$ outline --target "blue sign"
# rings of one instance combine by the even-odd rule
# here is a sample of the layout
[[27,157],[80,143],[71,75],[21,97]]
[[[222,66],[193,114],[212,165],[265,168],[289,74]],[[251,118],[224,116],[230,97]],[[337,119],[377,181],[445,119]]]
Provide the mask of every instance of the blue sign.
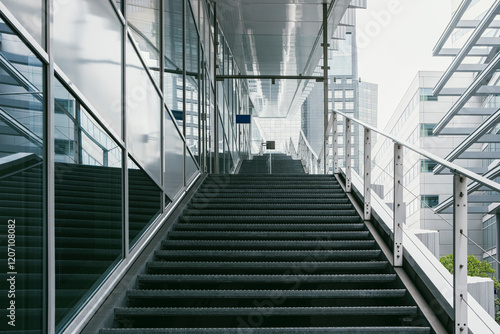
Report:
[[236,123],[239,124],[250,124],[251,122],[251,116],[249,115],[236,115]]

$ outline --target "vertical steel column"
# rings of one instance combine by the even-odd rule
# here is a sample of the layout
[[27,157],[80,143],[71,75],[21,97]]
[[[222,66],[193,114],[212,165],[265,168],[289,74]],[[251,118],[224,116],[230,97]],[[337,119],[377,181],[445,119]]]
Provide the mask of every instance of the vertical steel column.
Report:
[[187,116],[186,89],[187,82],[186,73],[186,37],[187,21],[186,23],[187,7],[186,0],[182,0],[182,16],[183,14],[182,23],[182,63],[183,93],[183,111],[183,127],[182,127],[184,139],[183,158],[184,156],[183,166],[184,164],[183,173],[183,184],[185,188],[187,186],[186,173],[186,167],[187,147],[188,143],[186,127]]
[[127,129],[127,111],[126,113],[127,99],[126,90],[127,88],[126,81],[127,41],[128,40],[127,33],[127,4],[123,0],[122,5],[122,13],[125,18],[125,23],[122,30],[122,99],[121,103],[122,123],[122,135],[125,146],[122,152],[122,169],[123,167],[122,176],[122,198],[123,202],[122,207],[123,222],[122,239],[122,250],[123,258],[127,258],[129,255],[129,211],[129,190],[128,163],[128,142],[127,138],[128,134]]
[[454,282],[453,286],[454,292],[454,310],[455,320],[454,333],[468,333],[467,304],[467,251],[468,247],[467,232],[467,186],[466,177],[459,174],[454,174],[454,203],[453,218],[454,222],[453,227],[454,231],[454,249],[453,253],[454,261],[453,276]]
[[338,162],[338,116],[336,112],[332,111],[333,122],[332,123],[332,143],[333,163],[333,171],[334,175],[339,173]]
[[371,131],[366,127],[364,130],[364,184],[363,182],[364,188],[364,220],[371,220]]
[[393,205],[394,206],[393,223],[394,244],[393,246],[394,266],[398,267],[403,265],[403,247],[402,243],[403,235],[403,227],[404,225],[406,212],[403,203],[403,148],[401,144],[394,142],[394,155],[393,159],[394,165],[394,175],[393,192],[394,196]]
[[218,84],[217,79],[218,57],[218,44],[219,46],[218,37],[218,33],[217,10],[217,3],[213,1],[214,23],[214,74],[213,78],[214,82],[214,132],[213,130],[214,137],[213,141],[214,145],[213,173],[218,174],[219,172],[219,164],[218,139],[219,135],[218,126],[218,97],[217,86]]
[[[161,185],[163,190],[164,188],[166,183],[165,180],[165,173],[166,169],[165,160],[165,129],[166,123],[164,106],[165,104],[165,70],[165,58],[164,41],[165,37],[164,30],[165,18],[164,1],[159,1],[159,8],[160,40],[159,51],[160,49],[159,65],[160,85],[160,89],[162,93],[161,100],[161,105],[160,109],[161,121],[160,129],[161,133],[160,135],[161,141],[160,140],[161,154],[160,160],[161,162]],[[163,213],[166,206],[166,201],[165,197],[166,193],[163,191],[162,194],[162,211]]]
[[54,132],[55,118],[54,95],[54,60],[52,47],[53,43],[53,29],[54,23],[53,0],[46,0],[44,9],[46,14],[45,37],[46,43],[45,48],[49,59],[49,63],[45,65],[45,81],[44,83],[46,116],[44,130],[44,140],[43,144],[44,152],[43,174],[44,196],[43,200],[45,232],[44,239],[44,260],[45,260],[43,281],[45,289],[44,299],[45,309],[43,314],[44,320],[44,328],[49,334],[56,333],[55,312],[56,312],[55,289],[55,272],[56,268],[55,257],[55,153]]
[[345,158],[345,168],[346,178],[345,182],[346,192],[349,193],[351,192],[352,184],[351,158],[351,146],[352,135],[351,124],[351,120],[347,118],[345,118],[345,139],[344,137],[345,145],[345,150],[344,154]]
[[324,139],[323,143],[324,147],[323,154],[323,160],[324,174],[328,174],[328,163],[327,159],[328,155],[328,140],[329,134],[327,133],[328,123],[328,69],[329,71],[328,62],[328,21],[327,23],[328,14],[327,3],[323,3],[323,41],[322,45],[323,49],[323,73],[324,81],[323,79],[324,93],[324,129],[323,133]]

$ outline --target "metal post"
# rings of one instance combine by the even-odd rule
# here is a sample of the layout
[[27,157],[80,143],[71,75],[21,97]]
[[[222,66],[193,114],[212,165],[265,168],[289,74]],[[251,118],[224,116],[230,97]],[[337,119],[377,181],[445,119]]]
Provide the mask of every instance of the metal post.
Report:
[[213,76],[214,82],[214,128],[213,130],[214,140],[213,139],[214,146],[213,172],[218,175],[219,171],[219,146],[218,139],[219,135],[218,126],[218,98],[217,87],[218,83],[216,79],[217,78],[218,58],[218,44],[219,46],[218,37],[218,31],[217,10],[217,6],[216,2],[213,2],[214,22],[214,72]]
[[365,127],[364,132],[364,220],[371,220],[371,131]]
[[345,158],[345,166],[346,180],[345,184],[346,188],[346,192],[349,193],[351,192],[352,183],[351,160],[351,141],[352,137],[351,124],[351,120],[347,118],[345,118],[345,136],[344,140],[345,144],[345,150],[344,154]]
[[454,333],[468,333],[467,304],[467,248],[468,244],[467,235],[467,186],[466,177],[459,174],[454,174],[454,222],[453,226],[454,230],[454,263],[453,274],[454,282],[453,286],[454,292],[454,304],[455,320]]
[[329,71],[328,62],[328,46],[329,48],[328,39],[328,12],[327,5],[326,1],[323,5],[323,41],[322,45],[323,49],[323,73],[324,81],[323,79],[324,91],[324,132],[323,130],[324,141],[323,160],[324,174],[328,174],[328,163],[327,159],[328,155],[328,141],[329,137],[327,132],[328,124],[328,69]]
[[334,175],[339,173],[338,162],[338,117],[337,113],[333,111],[332,114],[333,119],[332,128],[332,141],[333,161],[333,171]]
[[56,279],[55,275],[56,271],[55,252],[55,146],[54,131],[55,117],[54,94],[54,68],[53,45],[53,30],[54,24],[53,1],[45,1],[46,25],[45,35],[46,47],[49,63],[45,63],[45,76],[44,81],[45,99],[44,103],[45,107],[44,142],[43,146],[44,152],[44,159],[43,168],[44,180],[43,184],[44,190],[44,200],[43,200],[45,232],[44,237],[43,257],[44,261],[44,279],[43,279],[45,291],[44,296],[44,308],[43,312],[44,320],[44,329],[49,333],[55,333],[56,329],[56,306],[55,295]]
[[186,0],[182,0],[182,16],[183,14],[182,23],[182,72],[183,88],[182,92],[183,100],[182,104],[183,112],[183,123],[182,132],[184,137],[183,158],[183,184],[185,188],[187,185],[186,162],[187,152],[187,147],[188,143],[186,127],[187,115],[187,109],[186,96],[187,98],[186,89],[187,84],[186,61],[186,36],[187,22],[186,18],[187,12],[187,8]]
[[403,203],[403,148],[401,144],[394,142],[394,184],[393,183],[394,200],[393,231],[394,235],[394,245],[393,249],[394,261],[393,266],[398,267],[403,265],[403,247],[402,243],[403,235],[403,227],[404,225],[406,212]]

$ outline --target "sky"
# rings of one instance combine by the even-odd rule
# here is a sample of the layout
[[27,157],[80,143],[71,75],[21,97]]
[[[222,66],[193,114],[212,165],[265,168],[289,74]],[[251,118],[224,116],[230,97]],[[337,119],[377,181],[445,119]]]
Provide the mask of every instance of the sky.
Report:
[[444,71],[451,62],[451,58],[443,57],[432,57],[432,50],[451,18],[451,0],[372,0],[367,2],[368,8],[357,10],[357,34],[359,75],[362,80],[378,84],[379,91],[378,122],[379,128],[391,116],[412,81],[419,71],[439,70]]

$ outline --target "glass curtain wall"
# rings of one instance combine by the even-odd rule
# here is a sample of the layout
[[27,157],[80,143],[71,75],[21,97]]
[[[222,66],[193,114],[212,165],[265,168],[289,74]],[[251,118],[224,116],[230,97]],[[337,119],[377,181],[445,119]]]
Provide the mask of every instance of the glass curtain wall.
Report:
[[[46,333],[54,319],[56,332],[69,331],[75,317],[82,317],[96,294],[119,269],[127,265],[125,259],[142,250],[146,236],[161,220],[200,172],[214,172],[215,149],[219,151],[219,173],[232,172],[240,157],[248,154],[250,127],[236,125],[236,114],[249,114],[250,104],[245,83],[237,80],[219,81],[217,100],[214,94],[215,74],[213,38],[213,13],[210,2],[205,0],[123,1],[101,1],[87,0],[58,2],[51,13],[45,0],[1,0],[0,5],[0,153],[1,222],[0,241],[4,251],[0,258],[7,271],[0,272],[1,290],[17,289],[15,294],[3,294],[0,298],[2,305],[15,305],[15,312],[5,307],[3,315],[19,315],[1,323],[0,331],[16,333]],[[223,35],[219,30],[219,74],[239,74]],[[47,26],[50,22],[53,39],[46,39]],[[48,294],[56,297],[52,303],[43,297]],[[214,127],[219,127],[219,138],[214,138]],[[53,15],[53,20],[46,20],[47,14]]]

